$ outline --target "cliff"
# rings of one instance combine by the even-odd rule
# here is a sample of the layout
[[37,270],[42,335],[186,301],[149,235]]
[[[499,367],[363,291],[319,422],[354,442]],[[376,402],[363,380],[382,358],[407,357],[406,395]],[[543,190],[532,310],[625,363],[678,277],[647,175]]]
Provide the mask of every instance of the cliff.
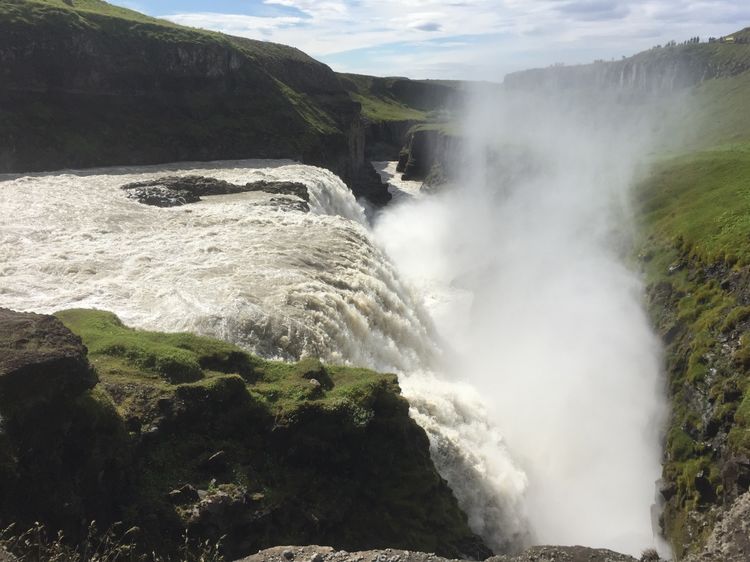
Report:
[[[601,61],[586,65],[556,66],[540,69],[534,69],[508,74],[503,82],[508,89],[542,89],[555,90],[575,88],[596,89],[612,88],[642,94],[661,94],[692,86],[711,79],[736,75],[750,69],[750,42],[717,42],[708,43],[692,43],[669,46],[660,46],[617,61]],[[734,35],[743,39],[747,29]]]
[[364,130],[358,102],[352,100],[333,71],[295,48],[185,28],[95,0],[5,0],[0,6],[0,172],[27,172],[79,167],[243,158],[291,158],[329,168],[343,178],[358,195],[364,195],[377,204],[385,203],[389,196],[364,156]]
[[384,78],[353,74],[339,74],[341,81],[353,100],[361,104],[365,130],[365,156],[373,160],[398,160],[401,149],[409,143],[411,134],[415,126],[443,121],[464,102],[464,83],[454,81],[414,80],[396,77]]
[[394,375],[383,375],[362,369],[326,366],[311,358],[294,364],[260,360],[227,343],[186,334],[167,334],[129,330],[112,313],[71,309],[53,316],[18,313],[0,308],[0,495],[0,528],[15,521],[17,530],[41,521],[50,532],[60,528],[71,543],[86,539],[93,519],[102,530],[119,520],[124,528],[138,527],[126,539],[166,557],[179,551],[185,533],[197,544],[221,543],[223,552],[230,560],[276,544],[322,542],[350,550],[388,546],[483,558],[492,554],[470,530],[453,494],[432,465],[426,433],[411,419]]

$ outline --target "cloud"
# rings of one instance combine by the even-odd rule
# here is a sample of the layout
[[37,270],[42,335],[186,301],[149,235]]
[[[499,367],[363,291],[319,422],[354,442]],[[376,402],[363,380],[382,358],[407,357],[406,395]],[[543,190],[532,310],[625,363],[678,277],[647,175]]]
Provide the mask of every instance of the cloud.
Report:
[[[697,35],[704,37],[725,35],[750,24],[750,4],[733,0],[508,0],[468,0],[447,2],[435,0],[265,0],[255,8],[274,7],[281,9],[270,14],[250,11],[253,15],[238,15],[214,12],[153,14],[181,24],[292,45],[338,69],[387,75],[440,78],[483,78],[530,66],[546,66],[555,62],[579,63],[601,58],[619,58],[672,39],[679,40]],[[143,4],[158,6],[158,0],[137,0]]]
[[442,31],[442,25],[436,22],[431,22],[427,21],[425,22],[413,22],[408,25],[410,28],[422,31],[431,32],[438,31]]
[[562,15],[572,17],[576,19],[588,21],[619,19],[626,17],[629,12],[628,6],[624,2],[610,1],[595,0],[591,1],[579,1],[565,2],[557,9]]
[[179,24],[209,30],[217,30],[231,35],[242,36],[254,36],[259,35],[266,39],[281,30],[296,27],[304,22],[304,18],[283,16],[277,17],[264,17],[215,13],[190,13],[170,15],[167,19]]

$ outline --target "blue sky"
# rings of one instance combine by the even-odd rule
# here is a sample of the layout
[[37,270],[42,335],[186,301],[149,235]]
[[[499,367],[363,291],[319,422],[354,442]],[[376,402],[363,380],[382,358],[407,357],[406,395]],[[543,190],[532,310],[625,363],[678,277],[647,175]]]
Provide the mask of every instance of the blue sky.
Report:
[[296,46],[338,71],[418,78],[439,78],[501,80],[505,73],[531,67],[541,67],[560,62],[572,64],[625,56],[673,39],[679,41],[698,35],[703,37],[724,35],[750,25],[750,0],[398,0],[112,0],[117,4],[186,25]]

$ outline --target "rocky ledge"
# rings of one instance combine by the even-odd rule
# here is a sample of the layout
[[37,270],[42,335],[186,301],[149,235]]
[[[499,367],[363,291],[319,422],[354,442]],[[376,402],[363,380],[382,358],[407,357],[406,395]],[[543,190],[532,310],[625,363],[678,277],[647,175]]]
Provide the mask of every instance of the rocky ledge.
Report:
[[167,176],[152,180],[130,183],[120,187],[127,192],[127,197],[144,204],[161,207],[170,207],[179,206],[200,201],[202,196],[225,195],[249,192],[261,192],[269,194],[295,197],[297,200],[288,197],[272,198],[270,202],[282,205],[292,205],[295,209],[309,212],[309,195],[307,187],[303,184],[295,182],[277,181],[268,182],[263,180],[240,185],[230,183],[219,179],[201,176]]
[[[371,550],[355,552],[337,551],[331,547],[311,546],[294,547],[290,546],[281,546],[264,550],[237,562],[459,562],[460,559],[447,559],[428,553],[394,549]],[[519,555],[495,556],[487,558],[485,562],[636,562],[635,558],[603,549],[595,549],[577,546],[564,547],[558,546],[541,546],[531,548]]]
[[49,316],[0,310],[0,531],[13,524],[22,532],[40,523],[54,536],[59,529],[76,549],[90,538],[88,521],[104,531],[120,524],[136,547],[172,560],[183,547],[185,534],[202,545],[221,543],[222,552],[229,561],[277,544],[324,542],[349,551],[392,545],[453,556],[489,557],[492,553],[472,531],[452,492],[431,463],[428,435],[409,416],[409,403],[401,396],[396,376],[356,368],[322,364],[311,357],[292,364],[265,360],[222,341],[192,335],[140,331],[126,327],[114,314],[93,310],[68,310]]

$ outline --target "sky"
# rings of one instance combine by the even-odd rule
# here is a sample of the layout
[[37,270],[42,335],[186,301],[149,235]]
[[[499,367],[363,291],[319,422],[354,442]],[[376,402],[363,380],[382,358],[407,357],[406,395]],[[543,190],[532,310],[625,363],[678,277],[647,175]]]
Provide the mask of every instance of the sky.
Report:
[[543,67],[558,63],[575,64],[627,56],[671,40],[681,41],[693,37],[723,36],[750,25],[750,0],[317,0],[111,0],[116,4],[185,25],[295,46],[340,72],[351,72],[383,76],[501,81],[506,73],[533,67]]

